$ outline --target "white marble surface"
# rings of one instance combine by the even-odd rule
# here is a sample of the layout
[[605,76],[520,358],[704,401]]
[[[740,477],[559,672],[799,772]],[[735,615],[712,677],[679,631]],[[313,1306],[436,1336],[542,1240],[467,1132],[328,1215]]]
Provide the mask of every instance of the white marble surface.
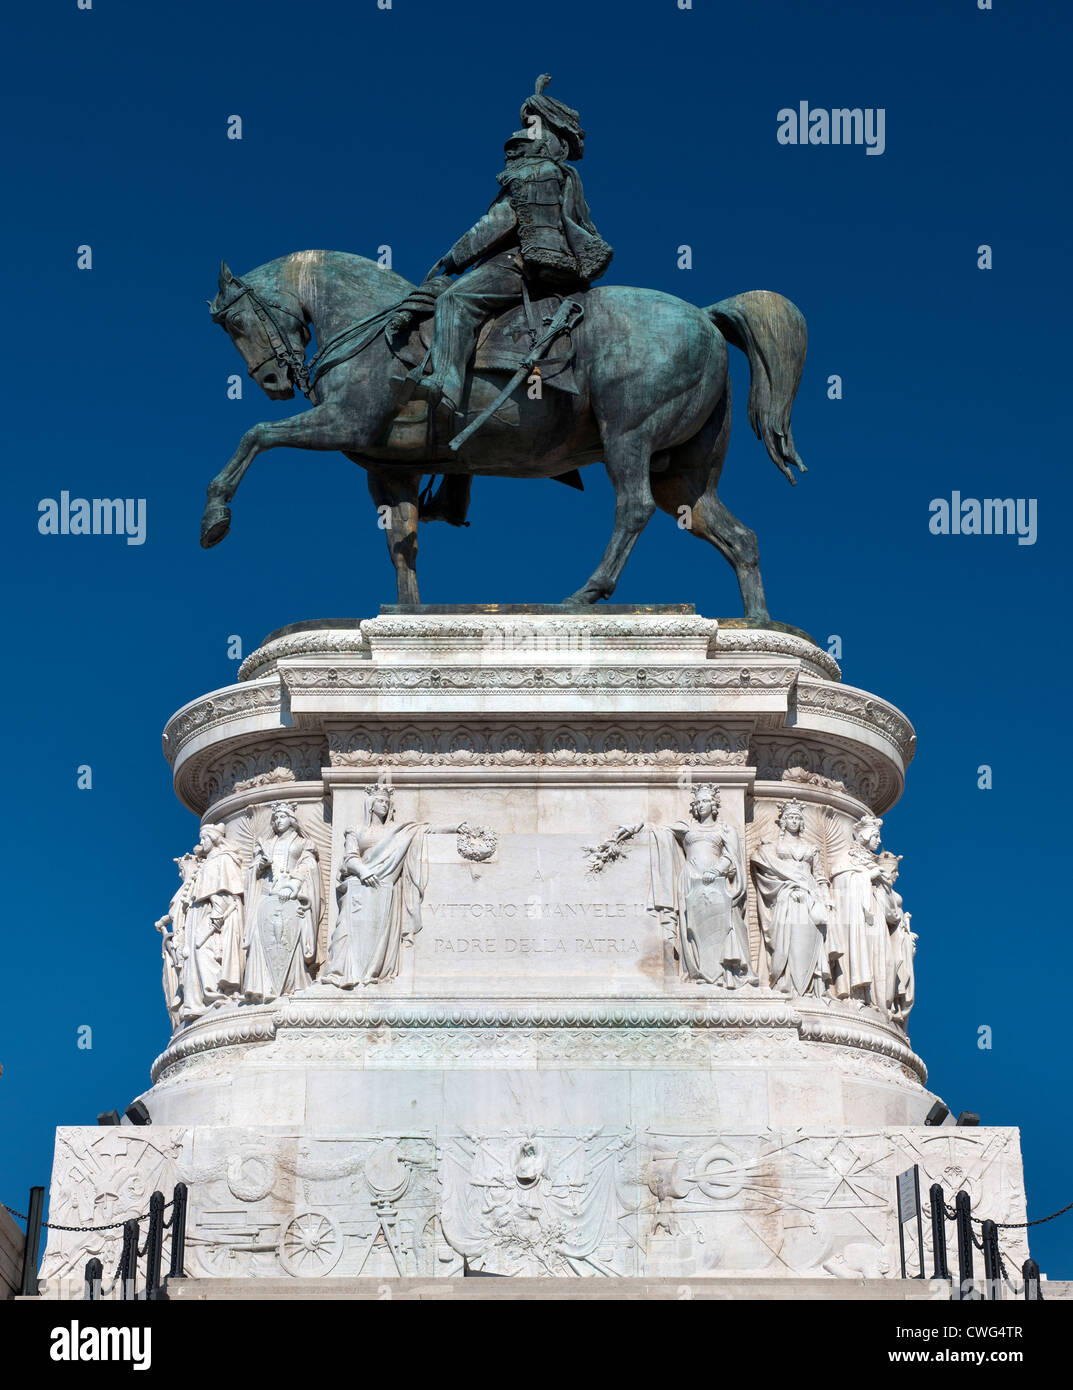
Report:
[[[638,1124],[619,1088],[610,1088],[604,1123],[594,1130],[583,1098],[546,1121],[497,1080],[486,1098],[499,1108],[496,1117],[468,1126],[417,1124],[404,1096],[382,1111],[375,1126],[314,1130],[297,1124],[60,1130],[51,1209],[53,1219],[72,1225],[90,1215],[115,1220],[144,1210],[148,1185],[190,1184],[187,1273],[209,1278],[450,1277],[461,1274],[463,1257],[476,1269],[522,1277],[667,1277],[894,1278],[900,1270],[892,1199],[896,1175],[916,1162],[925,1192],[932,1182],[970,1191],[974,1210],[1005,1222],[1025,1219],[1019,1140],[1015,1130],[868,1126],[759,1128],[743,1123],[709,1126],[698,1113],[688,1123],[670,1108],[661,1121]],[[89,1236],[53,1231],[42,1272],[50,1291],[61,1290],[93,1253],[114,1266],[119,1233]],[[1025,1256],[1024,1231],[1007,1231],[1002,1239],[1006,1262],[1015,1269]],[[72,1176],[94,1172],[101,1195],[94,1201],[71,1185]],[[924,1253],[931,1269],[928,1223]]]
[[[999,1221],[1024,1212],[1017,1131],[922,1127],[934,1099],[905,1027],[905,992],[836,990],[824,965],[808,990],[771,966],[779,943],[842,920],[832,883],[856,831],[898,799],[915,740],[907,720],[883,699],[842,684],[834,661],[795,634],[731,628],[697,616],[645,614],[385,616],[348,629],[286,632],[246,659],[239,684],[192,701],[170,720],[164,740],[179,796],[214,828],[209,838],[234,865],[224,898],[201,895],[202,859],[168,909],[173,961],[191,939],[204,988],[184,1010],[182,972],[164,976],[177,1026],[143,1097],[154,1123],[141,1129],[59,1131],[52,1209],[92,1225],[145,1208],[152,1187],[191,1183],[191,1272],[213,1277],[435,1277],[460,1273],[463,1257],[494,1272],[531,1275],[892,1277],[894,1174],[915,1161]],[[265,1003],[225,961],[243,920],[243,950],[294,918],[291,879],[303,905],[303,963],[313,983],[294,978]],[[808,852],[814,922],[792,895],[758,912],[755,855],[776,855],[789,801]],[[45,1267],[54,1287],[94,1252],[111,1259],[110,1236],[71,1239],[53,1232]],[[866,846],[852,870],[885,872],[883,932],[900,929],[895,859]],[[283,801],[300,851],[287,858],[275,838]],[[716,983],[690,976],[689,959],[704,960]],[[744,939],[750,961],[725,973]],[[917,909],[925,952],[926,902]]]

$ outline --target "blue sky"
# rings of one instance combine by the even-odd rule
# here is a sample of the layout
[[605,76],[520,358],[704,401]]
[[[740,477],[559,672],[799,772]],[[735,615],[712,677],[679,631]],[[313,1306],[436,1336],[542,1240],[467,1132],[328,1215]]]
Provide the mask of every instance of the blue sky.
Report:
[[[61,1],[13,13],[5,111],[8,214],[2,263],[8,391],[2,555],[9,664],[4,688],[8,819],[4,966],[0,978],[0,1198],[19,1207],[31,1182],[48,1182],[54,1125],[85,1122],[139,1093],[167,1036],[154,923],[174,889],[173,857],[194,843],[196,822],[173,798],[158,736],[169,713],[194,696],[235,679],[229,635],[251,649],[269,630],[304,617],[371,614],[394,597],[392,576],[362,473],[341,456],[271,452],[255,462],[235,502],[232,536],[209,554],[197,547],[204,488],[251,423],[294,412],[253,392],[229,402],[226,377],[242,365],[205,310],[221,256],[239,273],[295,249],[392,250],[396,270],[416,279],[487,206],[517,109],[538,71],[553,72],[552,93],[580,109],[589,135],[582,173],[597,227],[616,249],[608,282],[656,286],[702,305],[749,288],[779,289],[805,311],[811,343],[793,428],[810,473],[791,491],[747,429],[744,359],[734,360],[737,416],[720,495],[758,534],[772,615],[819,637],[841,636],[845,679],[894,701],[916,723],[920,751],[885,831],[920,938],[912,1041],[950,1107],[1021,1127],[1032,1217],[1073,1199],[1068,1073],[1068,810],[1058,753],[1067,734],[1068,467],[1063,440],[1070,312],[1067,72],[1073,13],[1045,2],[791,3],[544,3],[536,7],[409,0],[290,4],[275,0],[148,6],[128,0]],[[558,600],[586,579],[605,542],[612,496],[601,469],[587,469],[584,496],[544,482],[479,481],[468,530],[421,528],[421,591],[426,602]],[[615,599],[624,602],[690,602],[715,618],[741,612],[731,569],[659,514],[636,547]],[[146,498],[147,542],[38,534],[38,502],[66,490],[79,496]],[[885,110],[886,150],[779,145],[776,113],[798,104]],[[962,495],[1037,499],[1038,539],[931,535],[929,502]],[[1073,1215],[1038,1230],[1032,1248],[1051,1277],[1073,1277]],[[80,244],[93,246],[93,270],[75,269]],[[225,138],[230,114],[243,116],[243,140]],[[693,270],[676,269],[679,245],[693,247]],[[93,767],[92,791],[75,787],[80,764]],[[993,247],[993,269],[977,268],[979,245]],[[993,789],[977,789],[979,765],[993,768]],[[827,399],[829,375],[842,376],[842,400]],[[93,1049],[76,1048],[82,1024],[93,1027]]]

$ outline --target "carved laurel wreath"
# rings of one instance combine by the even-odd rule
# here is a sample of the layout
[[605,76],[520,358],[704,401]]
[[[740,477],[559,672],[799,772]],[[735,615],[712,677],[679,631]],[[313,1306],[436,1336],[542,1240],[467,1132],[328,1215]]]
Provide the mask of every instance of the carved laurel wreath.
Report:
[[486,861],[494,855],[498,846],[498,835],[490,828],[479,826],[471,826],[467,823],[462,823],[458,828],[456,846],[459,857],[473,861]]

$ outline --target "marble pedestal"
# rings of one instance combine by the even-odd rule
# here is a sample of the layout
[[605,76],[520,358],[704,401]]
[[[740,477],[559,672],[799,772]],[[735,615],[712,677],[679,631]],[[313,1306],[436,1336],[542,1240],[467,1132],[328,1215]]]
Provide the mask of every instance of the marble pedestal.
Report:
[[[893,1180],[911,1164],[1001,1222],[1025,1219],[1017,1131],[923,1126],[934,1099],[903,1023],[862,1000],[776,989],[749,868],[744,927],[760,985],[688,979],[677,932],[654,883],[657,829],[688,821],[693,789],[710,783],[748,863],[789,797],[802,804],[806,837],[823,848],[869,813],[882,815],[900,795],[915,736],[903,714],[876,696],[843,684],[833,659],[795,631],[716,623],[685,610],[388,612],[360,623],[300,624],[272,635],[243,665],[238,684],[194,701],[172,717],[164,737],[178,796],[208,824],[221,826],[242,875],[246,936],[267,930],[259,856],[274,854],[273,804],[291,803],[304,850],[310,980],[262,1002],[238,989],[181,1024],[153,1068],[148,1127],[58,1131],[52,1217],[92,1225],[144,1210],[149,1192],[181,1178],[191,1185],[187,1272],[211,1278],[436,1277],[474,1269],[518,1276],[874,1278],[899,1274]],[[397,881],[366,892],[347,867],[376,788],[388,786],[392,809],[381,831],[410,836]],[[396,935],[391,967],[375,978],[324,984],[346,923],[365,933],[376,901]],[[116,1238],[52,1235],[43,1272],[55,1288]]]

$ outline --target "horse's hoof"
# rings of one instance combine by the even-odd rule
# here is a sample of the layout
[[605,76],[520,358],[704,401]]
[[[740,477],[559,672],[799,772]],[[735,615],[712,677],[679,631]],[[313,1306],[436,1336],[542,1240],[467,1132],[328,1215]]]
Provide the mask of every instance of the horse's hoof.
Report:
[[563,606],[578,607],[592,607],[605,596],[600,590],[586,586],[561,601]]
[[204,549],[212,548],[225,538],[229,531],[231,523],[231,509],[225,505],[211,505],[206,507],[202,519],[200,544]]

